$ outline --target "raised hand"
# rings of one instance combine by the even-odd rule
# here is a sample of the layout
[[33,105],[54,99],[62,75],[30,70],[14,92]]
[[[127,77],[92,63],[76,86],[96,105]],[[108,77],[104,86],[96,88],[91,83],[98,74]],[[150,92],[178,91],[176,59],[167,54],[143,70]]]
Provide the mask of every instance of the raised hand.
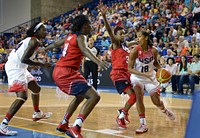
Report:
[[103,5],[103,3],[100,3],[100,8],[99,6],[102,16],[105,16],[107,11],[108,7]]

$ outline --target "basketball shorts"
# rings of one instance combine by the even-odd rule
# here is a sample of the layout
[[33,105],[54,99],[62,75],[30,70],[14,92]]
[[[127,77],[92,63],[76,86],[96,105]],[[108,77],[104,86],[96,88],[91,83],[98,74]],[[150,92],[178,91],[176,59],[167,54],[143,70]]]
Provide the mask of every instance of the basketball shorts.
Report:
[[80,73],[79,71],[69,67],[63,67],[55,66],[53,73],[53,78],[55,82],[61,91],[62,91],[67,94],[72,95],[77,95],[82,94],[86,92],[92,87],[85,79]]
[[132,88],[132,86],[130,82],[131,81],[125,80],[117,80],[119,81],[114,81],[114,84],[119,94],[125,93],[126,91],[127,90],[131,88]]
[[37,81],[35,79],[27,69],[28,68],[23,68],[19,66],[9,62],[8,61],[5,65],[5,69],[8,77],[8,83],[9,87],[8,91],[11,92],[27,92],[27,87],[29,82],[35,80],[33,81]]
[[128,89],[132,88],[132,86],[130,80],[130,73],[126,72],[128,71],[120,70],[112,70],[110,74],[110,76],[119,94],[121,94],[127,90]]
[[154,94],[154,93],[158,93],[159,95],[160,91],[160,88],[159,83],[154,76],[152,76],[153,80],[152,82],[150,79],[149,79],[145,77],[133,74],[131,74],[130,80],[133,87],[134,88],[135,86],[139,86],[142,90],[146,90],[149,94],[150,96]]

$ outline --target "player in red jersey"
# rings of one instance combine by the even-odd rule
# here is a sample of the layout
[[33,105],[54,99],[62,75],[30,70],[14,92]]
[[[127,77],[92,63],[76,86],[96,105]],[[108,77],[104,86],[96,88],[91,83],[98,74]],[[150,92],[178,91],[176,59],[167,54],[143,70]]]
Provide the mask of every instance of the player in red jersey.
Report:
[[[174,113],[169,110],[165,108],[164,103],[160,100],[159,93],[160,93],[159,88],[159,84],[155,77],[156,72],[154,71],[154,67],[158,68],[157,69],[161,68],[161,67],[157,61],[158,52],[156,48],[152,46],[148,33],[144,31],[141,31],[141,35],[139,37],[139,44],[141,44],[137,46],[130,52],[128,64],[128,69],[131,74],[131,78],[130,79],[135,91],[139,93],[139,94],[143,93],[144,89],[148,92],[154,105],[156,105],[161,111],[167,115],[169,119],[174,120],[175,118]],[[136,100],[143,104],[139,104],[143,106],[138,108],[138,112],[141,116],[140,117],[140,126],[136,131],[138,134],[147,132],[148,130],[145,118],[145,109],[143,103],[143,98],[142,96],[138,96]]]
[[129,99],[128,100],[123,108],[118,110],[119,115],[116,120],[117,124],[118,124],[119,128],[124,129],[128,128],[127,127],[125,121],[130,123],[130,121],[128,118],[128,112],[129,110],[135,102],[136,100],[136,96],[132,88],[132,86],[130,80],[130,74],[128,71],[128,62],[129,52],[129,48],[125,46],[124,41],[124,39],[125,33],[123,28],[118,26],[114,29],[114,34],[106,18],[107,7],[106,7],[102,5],[101,11],[104,21],[105,26],[108,32],[111,39],[112,44],[111,49],[112,69],[110,76],[119,94],[125,93],[129,95]]
[[[75,97],[71,102],[63,119],[58,126],[57,130],[61,132],[65,132],[68,136],[76,138],[82,138],[81,133],[80,135],[82,123],[91,112],[100,99],[100,97],[96,90],[90,85],[80,73],[79,70],[82,59],[85,55],[87,57],[104,69],[108,68],[108,63],[103,62],[93,55],[87,47],[87,36],[85,36],[90,34],[92,29],[90,21],[86,15],[78,15],[74,20],[72,31],[73,33],[68,36],[65,41],[61,40],[58,42],[47,47],[46,50],[52,48],[60,46],[64,43],[64,48],[62,54],[62,56],[58,62],[57,62],[53,72],[53,77],[57,85],[64,93],[75,96]],[[74,125],[69,129],[68,124],[70,118],[79,105],[85,98],[87,100],[83,105],[77,118],[74,123]]]

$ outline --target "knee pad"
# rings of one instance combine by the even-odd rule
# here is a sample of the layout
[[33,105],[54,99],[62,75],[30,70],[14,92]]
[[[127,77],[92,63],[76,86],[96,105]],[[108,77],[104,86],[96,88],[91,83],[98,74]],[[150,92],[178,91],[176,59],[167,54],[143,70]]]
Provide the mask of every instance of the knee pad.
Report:
[[31,92],[32,95],[40,95],[40,91],[38,92]]
[[135,103],[136,99],[135,93],[131,93],[129,96],[129,98],[127,102],[131,105],[133,105]]
[[17,101],[18,100],[25,102],[26,102],[27,98],[25,98],[17,97]]

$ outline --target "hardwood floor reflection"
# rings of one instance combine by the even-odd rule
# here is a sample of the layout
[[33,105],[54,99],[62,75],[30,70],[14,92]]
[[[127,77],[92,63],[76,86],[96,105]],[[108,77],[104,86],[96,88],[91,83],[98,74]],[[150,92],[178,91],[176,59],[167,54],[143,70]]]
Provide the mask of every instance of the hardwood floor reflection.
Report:
[[[131,137],[138,138],[183,138],[184,136],[190,109],[191,100],[179,99],[166,98],[162,98],[168,108],[169,107],[176,115],[176,121],[171,121],[159,110],[153,105],[148,96],[145,96],[146,117],[149,130],[147,134],[136,135],[135,131],[139,126],[139,118],[137,114],[136,107],[131,108],[129,117],[131,121],[131,123],[127,125],[129,127],[125,130],[118,129],[117,125],[115,120],[117,116],[117,109],[121,108],[126,100],[127,97],[123,98],[117,94],[112,93],[108,93],[100,92],[101,100],[97,106],[84,123],[82,133],[85,138],[116,138],[120,137],[131,138]],[[73,97],[66,96],[60,93],[56,93],[55,89],[49,88],[43,88],[41,94],[41,99],[40,106],[42,111],[49,111],[53,113],[52,117],[50,119],[37,122],[33,122],[31,119],[33,111],[31,98],[29,95],[29,98],[10,123],[10,125],[30,130],[33,130],[50,134],[62,136],[66,136],[55,131],[57,124],[61,121],[69,103]],[[8,93],[0,93],[0,121],[2,120],[10,105],[15,99],[15,95]],[[73,123],[76,117],[80,108],[79,107],[70,120],[70,124],[74,124]],[[2,90],[8,86],[0,85]]]

